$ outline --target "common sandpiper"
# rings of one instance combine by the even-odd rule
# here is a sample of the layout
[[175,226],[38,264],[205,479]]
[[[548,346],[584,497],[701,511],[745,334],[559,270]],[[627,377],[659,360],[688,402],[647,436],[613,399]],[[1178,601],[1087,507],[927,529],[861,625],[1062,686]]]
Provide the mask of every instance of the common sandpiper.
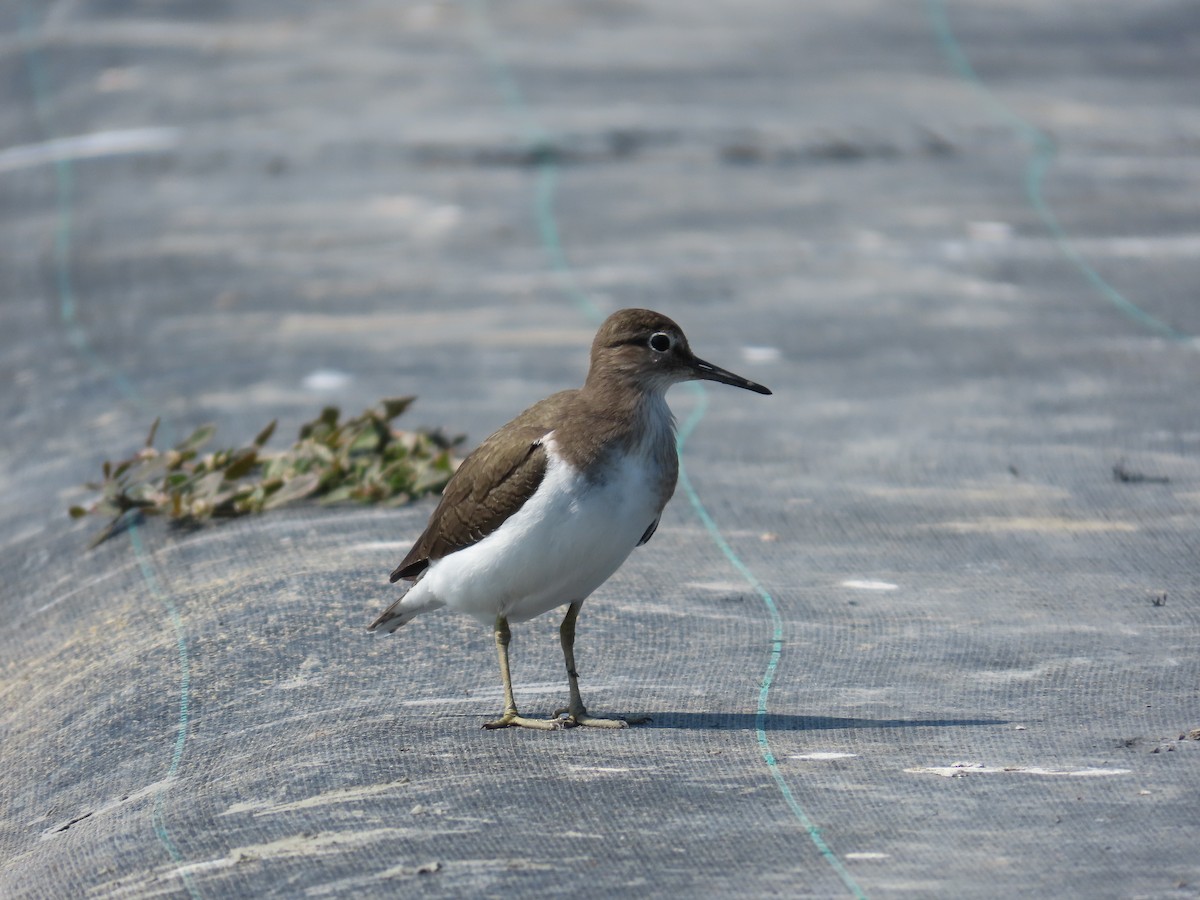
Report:
[[[649,542],[677,482],[678,466],[674,419],[664,397],[671,384],[691,380],[709,380],[769,395],[770,389],[695,357],[681,328],[667,316],[645,309],[623,309],[607,317],[592,343],[589,371],[583,388],[559,392],[538,402],[489,437],[465,459],[448,484],[423,533],[389,578],[415,583],[368,627],[391,633],[418,614],[446,606],[471,615],[493,627],[504,694],[504,713],[483,727],[491,729],[516,726],[547,730],[565,726],[626,727],[626,719],[591,717],[580,695],[574,656],[575,625],[583,601],[618,569],[635,547]],[[565,604],[568,608],[559,630],[569,686],[569,704],[547,720],[520,716],[515,703],[509,666],[510,623],[526,621]]]

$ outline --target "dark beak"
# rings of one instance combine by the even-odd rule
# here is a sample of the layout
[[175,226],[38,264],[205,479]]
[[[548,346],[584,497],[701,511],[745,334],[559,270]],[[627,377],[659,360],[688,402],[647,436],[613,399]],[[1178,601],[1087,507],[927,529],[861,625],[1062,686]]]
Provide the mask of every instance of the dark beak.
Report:
[[713,381],[741,388],[765,395],[771,395],[772,391],[764,386],[749,380],[698,358],[693,357],[689,365],[694,379]]

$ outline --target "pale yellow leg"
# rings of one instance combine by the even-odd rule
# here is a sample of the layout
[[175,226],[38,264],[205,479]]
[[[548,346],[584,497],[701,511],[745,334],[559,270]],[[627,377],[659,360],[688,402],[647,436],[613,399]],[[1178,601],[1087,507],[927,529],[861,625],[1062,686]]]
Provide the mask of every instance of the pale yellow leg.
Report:
[[545,730],[550,730],[561,726],[557,720],[528,719],[519,715],[515,703],[511,679],[508,655],[508,648],[511,641],[511,632],[506,618],[498,615],[494,629],[494,634],[498,655],[499,665],[503,683],[505,708],[501,718],[483,725],[484,729],[496,729],[508,727],[524,727]]
[[570,697],[568,707],[555,712],[556,717],[566,712],[566,717],[563,723],[567,726],[580,726],[610,728],[624,728],[631,723],[623,719],[610,719],[593,717],[588,714],[581,697],[574,655],[575,626],[582,602],[571,603],[560,627],[560,639],[568,676]]

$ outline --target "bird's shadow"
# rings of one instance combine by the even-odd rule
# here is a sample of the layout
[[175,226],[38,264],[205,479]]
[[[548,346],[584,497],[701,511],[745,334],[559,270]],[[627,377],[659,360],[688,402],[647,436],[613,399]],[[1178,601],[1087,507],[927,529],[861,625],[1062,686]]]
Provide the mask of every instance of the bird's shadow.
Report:
[[[987,718],[882,719],[778,714],[767,714],[760,722],[765,731],[810,731],[887,728],[935,728],[995,726],[1008,724],[1007,720]],[[651,714],[639,727],[699,730],[758,730],[760,719],[756,713],[707,713],[672,711],[659,711]]]

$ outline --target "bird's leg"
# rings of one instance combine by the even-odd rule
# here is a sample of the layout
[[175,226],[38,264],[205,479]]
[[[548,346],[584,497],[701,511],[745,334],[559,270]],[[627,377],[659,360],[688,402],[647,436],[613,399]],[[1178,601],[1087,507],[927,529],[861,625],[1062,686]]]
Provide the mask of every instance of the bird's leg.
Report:
[[582,602],[571,603],[560,627],[560,639],[568,677],[570,697],[568,707],[556,711],[555,716],[566,713],[565,725],[572,726],[584,726],[610,728],[624,728],[629,724],[626,720],[597,718],[593,717],[588,714],[581,697],[574,655],[575,626]]
[[511,639],[511,633],[507,620],[503,615],[499,615],[494,626],[494,634],[504,691],[505,710],[501,718],[483,725],[484,729],[495,729],[513,726],[526,727],[547,730],[557,727],[558,723],[553,720],[540,720],[523,718],[519,715],[515,703],[511,679],[508,655],[508,649]]

